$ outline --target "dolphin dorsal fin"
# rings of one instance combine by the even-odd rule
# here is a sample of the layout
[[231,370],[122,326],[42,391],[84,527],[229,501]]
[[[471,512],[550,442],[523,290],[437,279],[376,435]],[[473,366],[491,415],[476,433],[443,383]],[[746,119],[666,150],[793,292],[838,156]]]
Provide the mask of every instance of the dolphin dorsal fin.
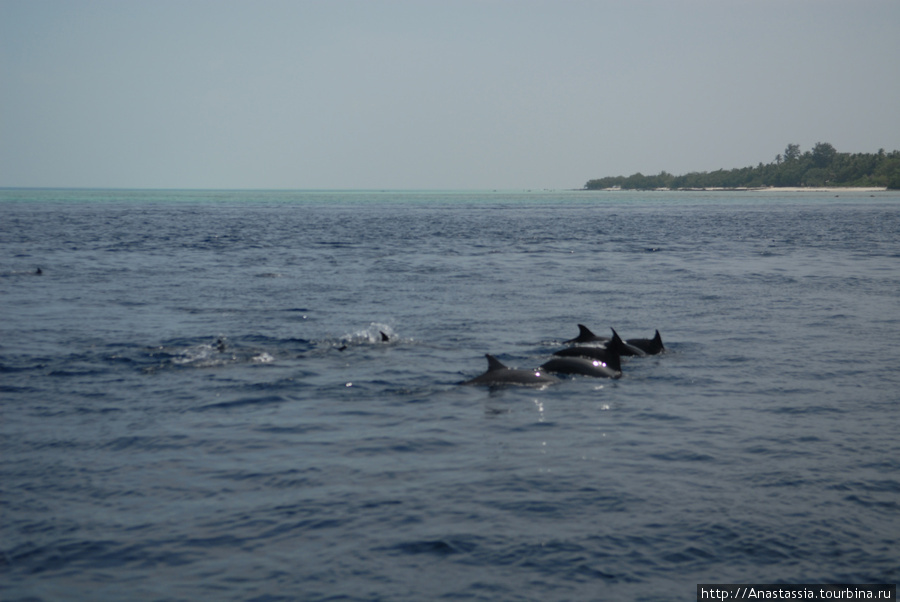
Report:
[[382,331],[379,331],[381,336],[381,341],[384,342],[388,342],[390,339],[388,335]]
[[485,354],[488,362],[488,371],[501,370],[506,370],[509,368],[506,366],[496,358],[490,354]]
[[586,338],[584,339],[591,338],[597,338],[596,336],[589,328],[582,324],[578,324],[579,334],[578,338],[581,339]]
[[656,330],[654,340],[653,338],[654,343],[658,345],[660,349],[665,349],[664,345],[663,344],[661,336],[658,330]]
[[613,327],[611,330],[613,335],[606,348],[613,350],[617,353],[622,354],[625,347],[625,344]]

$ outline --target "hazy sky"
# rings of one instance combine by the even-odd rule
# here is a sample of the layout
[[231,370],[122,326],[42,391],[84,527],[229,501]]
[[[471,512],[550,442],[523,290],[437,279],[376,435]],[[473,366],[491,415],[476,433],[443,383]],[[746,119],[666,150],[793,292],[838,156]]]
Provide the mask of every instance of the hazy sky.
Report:
[[806,150],[819,141],[830,142],[842,153],[900,149],[900,0],[546,0],[174,1],[0,0],[0,186],[199,188],[405,188],[466,189],[579,188],[590,178],[635,173],[706,171],[769,162],[791,142]]

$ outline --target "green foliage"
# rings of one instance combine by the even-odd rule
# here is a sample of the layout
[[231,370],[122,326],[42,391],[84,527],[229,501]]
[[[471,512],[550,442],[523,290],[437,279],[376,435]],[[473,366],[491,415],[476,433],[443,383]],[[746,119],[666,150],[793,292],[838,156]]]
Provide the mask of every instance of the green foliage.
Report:
[[818,168],[824,168],[831,165],[837,152],[835,148],[830,143],[822,143],[820,142],[815,145],[812,151],[812,160],[814,165]]
[[795,144],[791,143],[786,148],[784,155],[784,160],[789,162],[798,160],[800,157],[800,148],[799,144]]
[[894,151],[889,157],[880,164],[876,170],[875,177],[881,184],[892,190],[900,190],[900,152]]
[[801,152],[799,144],[788,144],[783,154],[777,155],[774,162],[767,164],[760,163],[755,167],[738,168],[711,172],[696,172],[675,176],[664,171],[657,175],[651,176],[636,173],[630,176],[618,176],[589,180],[584,188],[591,190],[618,188],[632,190],[727,188],[790,187],[860,187],[867,186],[900,189],[900,150],[887,153],[881,148],[878,153],[839,153],[830,143],[818,142],[811,151]]

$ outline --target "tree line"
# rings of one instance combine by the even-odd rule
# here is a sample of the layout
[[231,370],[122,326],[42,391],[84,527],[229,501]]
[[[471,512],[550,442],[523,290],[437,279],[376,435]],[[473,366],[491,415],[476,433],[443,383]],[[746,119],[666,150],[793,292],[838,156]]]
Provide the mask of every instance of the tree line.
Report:
[[900,189],[900,151],[885,152],[882,148],[876,153],[840,153],[829,143],[819,142],[810,150],[802,153],[798,144],[788,144],[783,154],[778,154],[773,162],[752,167],[725,169],[709,172],[692,172],[677,176],[663,171],[656,175],[645,175],[638,173],[628,176],[617,176],[588,180],[584,189],[593,190],[616,188],[632,190],[730,188],[799,187],[885,187],[889,189]]

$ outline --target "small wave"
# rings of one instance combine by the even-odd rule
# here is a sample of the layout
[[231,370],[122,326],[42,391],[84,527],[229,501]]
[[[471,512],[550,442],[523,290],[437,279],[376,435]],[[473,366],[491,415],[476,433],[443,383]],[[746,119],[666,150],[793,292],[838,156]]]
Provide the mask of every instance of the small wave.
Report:
[[79,414],[108,414],[120,412],[124,412],[123,408],[107,407],[96,408],[84,407],[76,407],[75,412]]
[[294,434],[303,435],[318,432],[327,432],[339,430],[336,426],[317,424],[301,424],[292,426],[279,426],[269,425],[256,427],[254,430],[261,432],[275,434]]
[[860,490],[870,492],[877,492],[900,493],[900,481],[892,480],[879,480],[875,481],[847,481],[833,485],[829,488],[841,491],[845,491]]
[[10,568],[24,573],[37,574],[58,572],[74,566],[80,569],[91,568],[107,569],[129,565],[155,566],[160,565],[177,566],[187,563],[188,559],[183,555],[172,551],[154,552],[146,547],[120,543],[110,540],[63,540],[52,544],[39,546],[30,543],[21,545],[7,554]]
[[[781,406],[772,408],[760,408],[759,411],[777,414],[798,415],[844,414],[848,412],[848,409],[839,407],[819,406]],[[814,393],[814,390],[803,390],[809,393]]]
[[896,516],[896,512],[900,509],[900,502],[896,501],[895,499],[885,500],[876,499],[871,496],[854,495],[845,496],[845,500],[851,502],[858,504],[865,507],[872,508],[889,512],[891,516]]
[[245,398],[203,405],[195,409],[195,411],[206,411],[218,409],[231,409],[249,406],[260,406],[281,403],[287,400],[283,396],[272,395],[263,397]]
[[39,360],[34,360],[28,364],[30,365],[12,365],[8,363],[0,363],[0,373],[4,373],[25,372],[36,369],[41,369],[46,367],[46,360],[41,361]]
[[318,241],[313,244],[319,245],[324,247],[339,248],[351,248],[359,246],[356,242],[340,241]]
[[426,438],[404,441],[399,441],[393,438],[369,438],[360,441],[358,445],[352,449],[347,451],[348,456],[359,455],[371,455],[387,453],[412,453],[419,454],[436,453],[455,448],[456,444],[448,440],[435,438]]
[[662,453],[650,454],[650,457],[664,461],[687,462],[705,462],[716,461],[715,457],[708,454],[703,454],[703,453],[681,450],[668,453]]
[[133,448],[145,450],[182,449],[197,444],[185,435],[173,435],[168,437],[138,436],[119,437],[101,445],[102,448],[117,451]]
[[471,552],[477,547],[473,542],[464,540],[455,540],[436,539],[432,540],[418,540],[402,542],[392,546],[384,548],[379,548],[378,551],[384,551],[390,554],[403,555],[423,555],[446,556],[454,554]]
[[102,369],[57,369],[49,372],[47,376],[56,377],[85,377],[101,375],[106,373],[106,371]]
[[19,394],[34,393],[40,391],[40,389],[33,387],[10,385],[0,385],[0,393],[13,394]]

